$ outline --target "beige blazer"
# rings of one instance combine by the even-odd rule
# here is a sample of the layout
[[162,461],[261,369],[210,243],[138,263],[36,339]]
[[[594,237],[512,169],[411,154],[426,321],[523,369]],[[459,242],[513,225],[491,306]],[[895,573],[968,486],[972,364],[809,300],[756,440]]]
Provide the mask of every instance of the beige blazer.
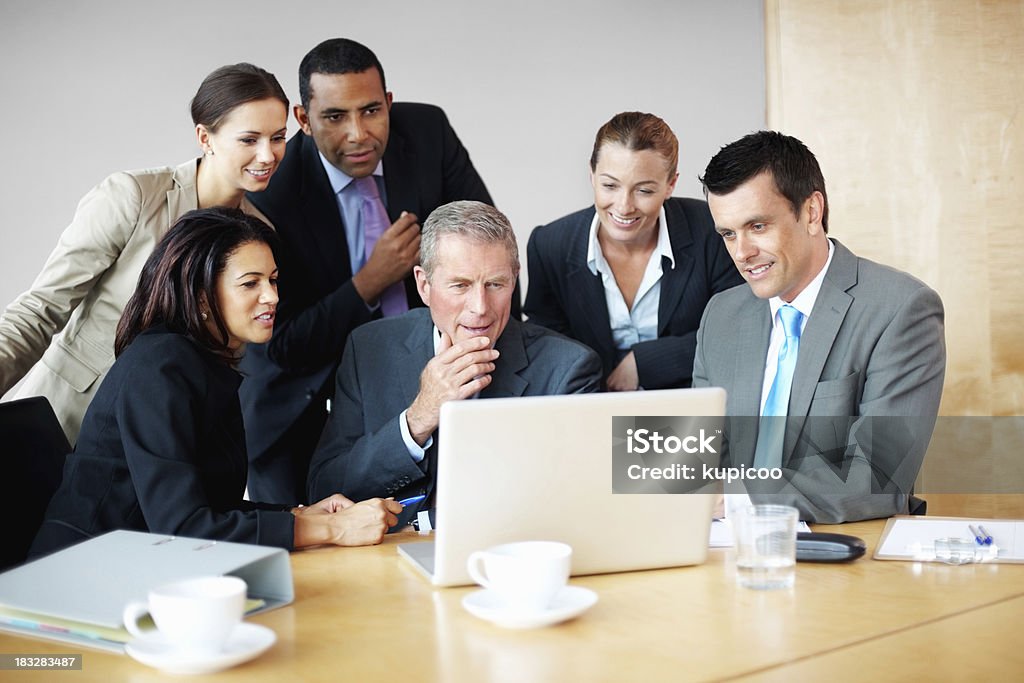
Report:
[[[86,408],[114,359],[113,346],[116,328],[122,312],[135,287],[143,265],[160,238],[182,214],[197,208],[197,160],[193,159],[175,168],[168,167],[113,173],[81,199],[71,224],[67,227],[31,288],[9,305],[0,318],[0,394],[7,393],[24,375],[25,379],[11,398],[43,395],[49,399],[71,443],[75,443]],[[245,212],[267,220],[244,198],[241,207]]]

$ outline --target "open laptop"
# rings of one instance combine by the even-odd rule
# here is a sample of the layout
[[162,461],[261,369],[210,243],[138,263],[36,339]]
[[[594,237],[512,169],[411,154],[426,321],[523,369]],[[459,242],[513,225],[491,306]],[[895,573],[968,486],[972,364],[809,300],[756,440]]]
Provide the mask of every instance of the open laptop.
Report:
[[398,550],[439,587],[472,584],[465,567],[470,553],[500,543],[527,540],[560,540],[573,546],[572,573],[578,575],[701,564],[706,558],[714,495],[702,494],[613,494],[613,418],[617,416],[724,416],[726,397],[724,389],[706,388],[456,401],[443,404],[440,417],[434,541],[402,544]]

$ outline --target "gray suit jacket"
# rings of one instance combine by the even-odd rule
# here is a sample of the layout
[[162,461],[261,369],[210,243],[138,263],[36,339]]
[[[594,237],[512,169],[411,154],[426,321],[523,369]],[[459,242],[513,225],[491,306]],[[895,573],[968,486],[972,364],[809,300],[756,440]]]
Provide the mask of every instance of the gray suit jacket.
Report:
[[[931,437],[941,396],[945,367],[943,307],[938,294],[908,274],[857,257],[833,239],[835,253],[802,336],[789,407],[782,458],[783,480],[770,486],[747,484],[752,493],[773,493],[772,501],[796,505],[806,520],[831,523],[887,516],[903,512]],[[693,386],[722,386],[728,391],[728,465],[751,466],[757,438],[759,407],[771,325],[768,301],[756,298],[744,284],[711,298],[698,333]]]
[[[350,334],[337,375],[332,411],[310,466],[309,498],[315,501],[338,491],[355,500],[379,496],[401,498],[433,491],[432,470],[438,436],[420,464],[411,458],[401,435],[398,419],[418,395],[421,370],[434,355],[433,326],[428,309],[416,309],[401,316],[374,321],[358,328]],[[479,394],[483,398],[583,393],[595,391],[601,382],[601,363],[594,352],[583,345],[544,328],[510,319],[496,345],[500,355],[490,384]]]

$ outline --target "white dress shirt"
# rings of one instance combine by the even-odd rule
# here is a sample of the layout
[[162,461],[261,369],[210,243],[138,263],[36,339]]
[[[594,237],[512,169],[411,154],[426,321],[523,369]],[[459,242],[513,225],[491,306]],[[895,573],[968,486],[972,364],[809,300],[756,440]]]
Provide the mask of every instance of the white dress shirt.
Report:
[[619,351],[628,352],[636,343],[658,339],[658,314],[660,302],[660,281],[663,274],[662,257],[668,258],[672,268],[675,265],[667,225],[664,206],[660,210],[658,225],[658,242],[650,257],[631,309],[627,306],[610,266],[604,256],[598,238],[600,219],[596,212],[590,229],[587,264],[592,273],[601,277],[604,290],[614,345]]
[[[763,414],[764,406],[776,375],[778,362],[778,354],[785,337],[785,332],[778,311],[786,303],[778,297],[770,297],[769,302],[773,323],[770,343],[766,359],[759,414]],[[831,262],[834,250],[831,240],[828,240],[828,256],[825,264],[817,275],[789,305],[795,308],[803,314],[801,322],[801,335],[805,328],[821,288],[826,273]]]

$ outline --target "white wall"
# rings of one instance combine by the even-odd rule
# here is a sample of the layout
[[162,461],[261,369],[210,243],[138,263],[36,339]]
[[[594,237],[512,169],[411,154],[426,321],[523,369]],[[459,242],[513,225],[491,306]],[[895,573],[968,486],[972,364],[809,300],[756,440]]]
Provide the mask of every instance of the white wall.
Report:
[[561,0],[389,2],[226,0],[155,2],[148,0],[4,0],[0,8],[0,129],[5,153],[0,171],[0,307],[29,286],[83,194],[113,170],[177,164],[198,153],[187,105],[205,74],[223,64],[248,60],[275,73],[291,98],[297,100],[297,65],[306,51],[323,39],[344,35],[368,44],[379,56],[396,99],[440,104],[448,114],[496,201],[516,226],[523,250],[531,228],[592,203],[587,164],[596,128],[618,111],[647,110],[665,118],[681,142],[679,196],[700,196],[697,176],[718,147],[765,124],[763,0],[632,0]]

